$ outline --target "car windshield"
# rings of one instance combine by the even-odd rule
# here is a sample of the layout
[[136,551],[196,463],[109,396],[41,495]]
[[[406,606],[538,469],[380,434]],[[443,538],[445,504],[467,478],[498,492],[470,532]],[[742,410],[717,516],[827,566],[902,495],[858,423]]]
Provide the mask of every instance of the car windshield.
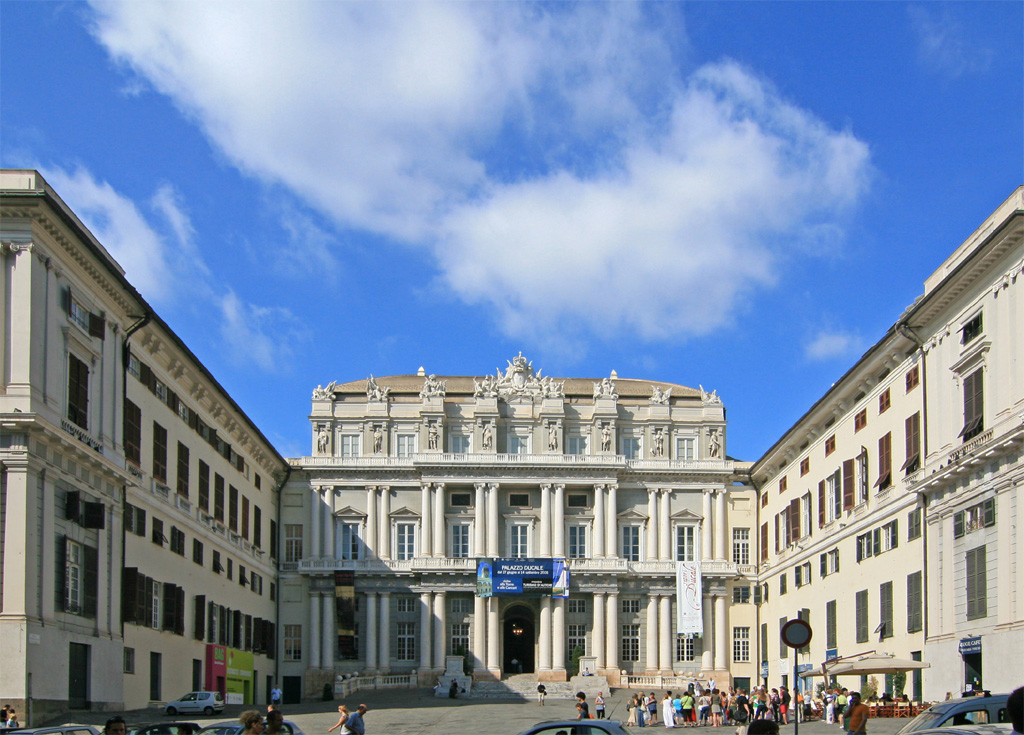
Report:
[[921,713],[899,731],[898,735],[904,735],[915,731],[939,726],[939,722],[946,717],[946,712],[929,710]]
[[239,725],[231,724],[226,724],[224,725],[216,725],[205,727],[200,731],[199,735],[232,735],[240,729]]

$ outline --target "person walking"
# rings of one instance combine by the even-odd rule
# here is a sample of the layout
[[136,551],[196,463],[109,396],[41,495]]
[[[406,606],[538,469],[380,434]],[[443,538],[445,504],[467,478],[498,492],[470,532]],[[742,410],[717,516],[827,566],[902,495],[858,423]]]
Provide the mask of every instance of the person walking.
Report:
[[848,701],[847,689],[845,687],[840,690],[836,699],[835,710],[835,714],[838,724],[841,729],[844,729],[845,712]]
[[853,692],[849,695],[848,730],[849,735],[865,735],[867,722],[869,717],[869,710],[868,706],[862,703],[859,692]]
[[576,707],[579,713],[577,719],[590,719],[589,706],[586,700],[586,696],[584,692],[580,691],[576,694],[577,703]]
[[675,728],[675,713],[673,705],[673,700],[671,691],[667,691],[661,703],[662,711],[662,719],[666,728]]
[[546,694],[547,694],[545,685],[541,683],[537,687],[537,700],[539,706],[544,706],[545,702]]
[[631,697],[627,703],[626,707],[628,715],[626,726],[637,726],[636,711],[636,706],[635,697]]
[[597,719],[605,719],[605,701],[603,697],[603,692],[599,691],[597,696],[595,698],[595,710]]
[[694,722],[693,714],[694,712],[695,700],[693,694],[688,690],[686,690],[681,697],[681,702],[683,717],[683,727],[694,727]]
[[722,723],[722,697],[720,691],[716,688],[711,691],[711,713],[712,727],[720,727]]
[[365,735],[365,725],[363,717],[367,711],[366,704],[359,704],[355,712],[350,715],[346,725],[350,732],[343,735]]
[[347,706],[343,704],[337,708],[340,716],[338,722],[326,731],[330,733],[336,729],[340,729],[341,735],[347,735],[350,731],[346,726],[347,721],[349,720],[350,714]]
[[649,724],[656,725],[658,721],[658,704],[653,690],[649,695],[646,701],[649,718]]

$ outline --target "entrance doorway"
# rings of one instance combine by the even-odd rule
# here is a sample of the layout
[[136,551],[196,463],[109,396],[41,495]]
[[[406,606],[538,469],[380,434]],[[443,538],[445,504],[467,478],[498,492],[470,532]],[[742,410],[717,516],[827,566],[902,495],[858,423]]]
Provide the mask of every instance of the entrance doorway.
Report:
[[982,670],[982,655],[979,651],[978,653],[967,653],[963,654],[964,667],[965,673],[965,691],[983,691]]
[[535,669],[535,646],[537,639],[535,634],[534,617],[533,611],[524,606],[518,605],[511,608],[506,612],[503,628],[503,671],[508,674],[525,673],[533,673]]
[[89,701],[89,645],[69,643],[69,678],[68,682],[69,704],[70,709],[87,709]]

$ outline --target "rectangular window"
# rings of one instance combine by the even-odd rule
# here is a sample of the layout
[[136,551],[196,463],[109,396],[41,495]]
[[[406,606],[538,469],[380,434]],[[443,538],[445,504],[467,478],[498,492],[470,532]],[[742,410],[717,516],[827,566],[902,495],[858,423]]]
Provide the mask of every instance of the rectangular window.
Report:
[[738,586],[733,588],[733,604],[745,604],[750,602],[751,593],[750,586]]
[[184,556],[185,552],[185,541],[186,543],[185,533],[176,527],[171,526],[170,549],[173,553]]
[[573,455],[587,455],[587,437],[580,435],[569,435],[566,437],[565,444],[566,454]]
[[968,621],[987,617],[987,576],[986,545],[966,551],[967,616]]
[[396,612],[400,614],[407,614],[414,613],[417,601],[416,598],[410,597],[398,597],[396,600]]
[[570,509],[585,509],[590,508],[590,498],[589,493],[583,492],[568,492],[565,496],[566,507]]
[[449,436],[449,450],[451,453],[464,454],[469,453],[470,449],[470,436],[454,434]]
[[820,576],[823,577],[839,572],[839,549],[833,549],[820,555]]
[[640,448],[641,446],[639,437],[623,434],[620,438],[620,442],[619,453],[624,456],[627,460],[636,459],[640,458]]
[[224,568],[221,562],[221,556],[219,551],[215,550],[214,549],[212,557],[212,569],[215,573],[219,574],[223,572]]
[[190,470],[189,451],[188,447],[178,441],[177,452],[177,468],[176,489],[177,495],[188,498],[189,493],[189,474]]
[[471,611],[471,600],[467,598],[452,598],[450,607],[453,614],[469,614]]
[[569,624],[567,627],[567,660],[571,659],[574,651],[577,647],[581,649],[582,655],[586,655],[586,624]]
[[878,442],[879,456],[879,474],[875,486],[880,490],[886,489],[892,485],[891,444],[891,432],[881,437]]
[[396,526],[396,560],[412,560],[415,556],[415,537],[416,525],[413,523],[398,523]]
[[964,324],[962,331],[961,344],[965,345],[980,336],[983,330],[983,322],[982,313],[981,312]]
[[788,488],[788,477],[784,476],[779,481],[778,489],[780,495],[784,493]]
[[128,674],[135,674],[135,648],[124,647],[123,665],[123,673]]
[[209,511],[210,470],[209,466],[203,461],[199,459],[198,466],[198,505],[201,510],[208,513]]
[[509,454],[525,455],[530,453],[530,444],[528,435],[510,432],[507,437],[507,445]]
[[733,562],[739,565],[750,565],[750,528],[733,528],[732,535],[732,542]]
[[253,505],[253,545],[260,549],[262,545],[262,512],[259,506]]
[[141,456],[142,426],[141,409],[129,400],[125,399],[124,416],[124,446],[126,459],[137,467],[141,466]]
[[529,528],[526,524],[515,524],[510,527],[510,558],[527,558],[529,554],[528,534]]
[[800,467],[800,476],[802,477],[809,473],[810,467],[810,463],[809,458],[804,458],[806,459],[801,460]]
[[567,604],[567,613],[578,613],[585,614],[587,611],[586,599],[570,598]]
[[695,526],[687,525],[681,525],[676,527],[676,561],[695,561]]
[[622,626],[622,637],[621,660],[624,662],[635,662],[639,660],[639,632],[640,626],[637,624],[626,624]]
[[193,539],[193,562],[203,566],[204,560],[204,546],[202,542],[197,539]]
[[411,457],[415,452],[415,435],[411,434],[399,434],[396,438],[396,451],[398,457]]
[[449,506],[453,508],[467,508],[472,507],[472,497],[471,493],[465,492],[454,492],[449,495]]
[[862,410],[855,414],[854,421],[854,425],[855,433],[858,432],[867,426],[867,418],[866,409],[862,409]]
[[695,653],[694,638],[691,636],[677,636],[676,641],[676,662],[691,662],[695,661]]
[[587,558],[587,527],[580,525],[572,525],[568,527],[568,558]]
[[693,460],[696,458],[695,451],[695,437],[678,437],[676,441],[676,458],[680,460]]
[[856,639],[856,643],[864,643],[868,641],[869,637],[868,606],[868,590],[857,591],[855,598],[855,617]]
[[836,600],[826,602],[826,648],[837,648],[837,604]]
[[451,624],[451,655],[466,655],[469,651],[469,646],[470,624],[465,622]]
[[825,444],[825,456],[827,457],[834,453],[836,448],[836,438],[834,434],[832,434],[826,439]]
[[965,442],[980,434],[984,430],[983,411],[983,398],[984,398],[982,369],[979,369],[964,378],[963,394],[964,398],[964,425],[960,434]]
[[242,495],[241,531],[242,537],[247,540],[249,539],[250,513],[250,503],[248,498]]
[[869,460],[867,452],[865,448],[857,457],[857,504],[861,504],[867,501],[869,485]]
[[922,533],[922,513],[921,509],[916,509],[909,512],[907,519],[908,527],[908,541],[914,540],[921,537]]
[[356,434],[345,434],[340,436],[341,452],[341,456],[344,458],[360,456],[360,436]]
[[284,524],[284,562],[289,563],[294,563],[301,560],[303,553],[303,526],[300,524]]
[[88,429],[89,368],[83,361],[78,359],[75,355],[69,354],[68,359],[69,373],[68,384],[67,417],[69,421],[83,429]]
[[879,398],[878,413],[881,414],[888,410],[891,406],[891,398],[890,389],[887,388],[885,391],[880,394]]
[[919,366],[915,365],[907,372],[905,380],[906,382],[906,392],[908,393],[918,386],[920,382],[920,377]]
[[880,637],[883,639],[892,637],[894,635],[893,626],[893,583],[890,581],[880,585]]
[[902,468],[907,476],[920,468],[920,411],[905,419],[905,441],[906,459]]
[[153,422],[153,465],[152,472],[155,479],[166,484],[167,472],[167,433],[166,429],[156,422]]
[[750,627],[733,627],[733,661],[737,663],[745,663],[750,661]]
[[787,594],[788,578],[787,574],[784,572],[779,575],[780,595],[784,595]]
[[399,622],[397,625],[397,659],[400,661],[411,661],[415,660],[416,654],[416,640],[415,623],[411,622]]
[[509,493],[508,496],[507,503],[509,507],[520,508],[531,508],[531,499],[529,493]]
[[151,524],[151,539],[153,543],[162,547],[167,540],[163,533],[163,521],[154,517]]
[[621,530],[622,543],[621,548],[621,557],[630,561],[640,561],[640,526],[624,526]]
[[468,558],[470,555],[470,524],[466,523],[457,523],[452,526],[451,531],[451,544],[452,546],[450,554],[452,558]]
[[222,523],[224,522],[225,516],[224,510],[225,506],[225,482],[223,477],[215,473],[214,478],[214,518]]
[[302,661],[302,634],[301,625],[284,625],[284,661]]
[[907,632],[909,633],[920,632],[923,628],[923,577],[922,572],[918,571],[907,576],[907,619],[908,623]]
[[795,579],[797,587],[801,587],[811,583],[812,579],[811,568],[811,562],[806,562],[795,567]]
[[238,531],[239,511],[239,492],[237,488],[229,484],[228,522],[228,525],[231,530],[236,532]]
[[621,612],[624,614],[638,614],[640,611],[640,600],[636,598],[629,598],[620,600],[621,604]]
[[65,544],[65,565],[64,610],[70,613],[79,614],[83,611],[84,567],[84,556],[82,544],[66,539]]
[[340,539],[339,558],[343,560],[355,560],[359,559],[359,524],[345,522],[340,525]]

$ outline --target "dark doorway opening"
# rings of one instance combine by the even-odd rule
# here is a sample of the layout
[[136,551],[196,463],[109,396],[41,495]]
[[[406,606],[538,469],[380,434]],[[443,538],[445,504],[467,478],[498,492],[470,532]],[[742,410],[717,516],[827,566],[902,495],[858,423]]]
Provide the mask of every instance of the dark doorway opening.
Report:
[[74,709],[87,709],[89,704],[89,645],[69,643],[69,708]]
[[980,653],[967,653],[963,654],[965,677],[965,691],[982,691],[984,687],[982,677],[982,654]]
[[282,686],[283,704],[300,704],[302,699],[302,676],[284,676],[282,680]]
[[533,673],[535,669],[535,646],[537,639],[535,632],[533,611],[523,606],[515,606],[506,612],[503,628],[504,647],[503,664],[503,672],[507,674],[526,673]]

